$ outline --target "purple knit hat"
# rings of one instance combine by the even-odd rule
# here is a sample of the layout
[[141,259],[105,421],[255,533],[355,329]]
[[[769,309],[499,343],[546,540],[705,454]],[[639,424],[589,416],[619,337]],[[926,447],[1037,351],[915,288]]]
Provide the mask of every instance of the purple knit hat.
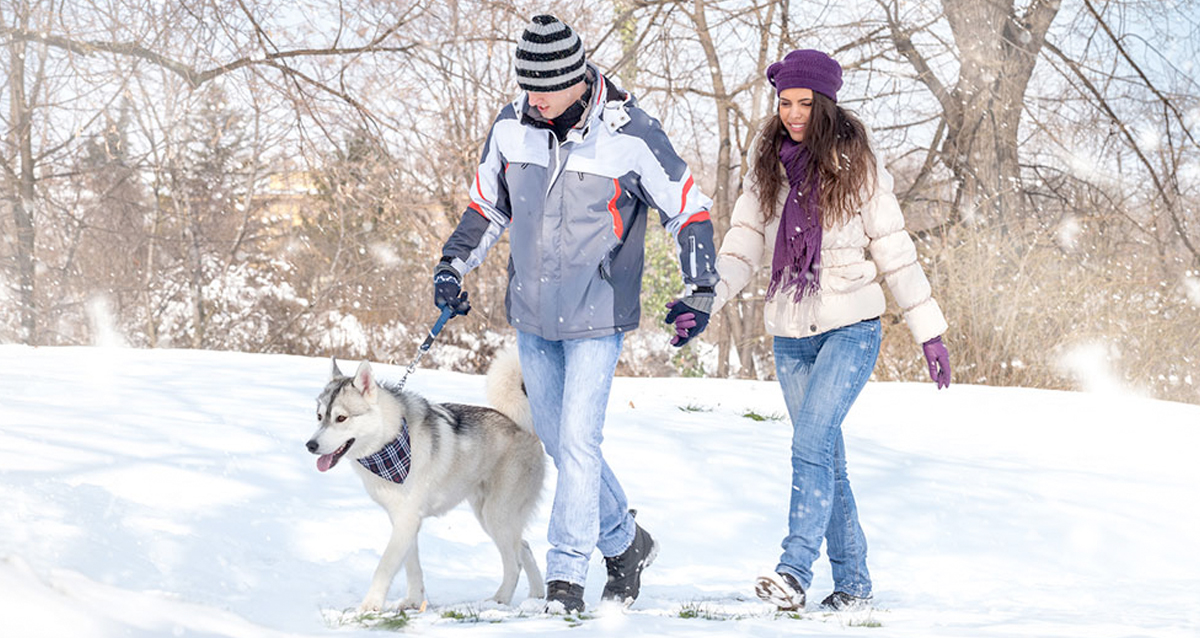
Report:
[[825,95],[836,102],[838,89],[842,86],[842,70],[840,64],[821,51],[807,49],[790,51],[784,59],[769,66],[766,73],[767,77],[778,93],[790,88],[807,88]]

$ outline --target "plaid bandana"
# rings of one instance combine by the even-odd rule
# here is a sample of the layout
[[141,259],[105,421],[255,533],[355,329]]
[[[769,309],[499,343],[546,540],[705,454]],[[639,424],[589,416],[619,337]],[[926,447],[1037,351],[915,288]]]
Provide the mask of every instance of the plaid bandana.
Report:
[[378,452],[372,455],[357,459],[357,461],[370,471],[384,479],[397,483],[403,483],[409,472],[411,461],[411,450],[408,429],[406,419],[402,418],[402,425],[400,435],[394,440],[386,445]]

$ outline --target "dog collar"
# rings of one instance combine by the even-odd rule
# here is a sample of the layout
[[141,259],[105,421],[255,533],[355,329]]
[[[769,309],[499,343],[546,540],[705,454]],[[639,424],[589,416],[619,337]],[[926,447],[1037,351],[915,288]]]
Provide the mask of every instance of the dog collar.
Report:
[[409,432],[406,419],[402,418],[400,433],[398,437],[386,445],[380,451],[368,456],[356,460],[371,472],[384,479],[396,483],[403,483],[409,472],[411,461],[411,450]]

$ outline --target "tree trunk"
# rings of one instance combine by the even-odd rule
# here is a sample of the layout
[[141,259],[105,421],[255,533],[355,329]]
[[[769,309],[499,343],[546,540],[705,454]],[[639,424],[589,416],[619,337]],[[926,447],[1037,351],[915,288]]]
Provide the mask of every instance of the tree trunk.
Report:
[[1020,209],[1020,173],[1017,156],[1018,132],[1025,94],[1047,31],[1060,8],[1060,0],[1034,0],[1020,17],[1015,14],[1014,0],[942,0],[942,6],[956,44],[960,61],[959,75],[953,88],[948,88],[941,83],[922,54],[913,45],[909,32],[899,21],[898,8],[878,0],[887,12],[894,43],[916,69],[919,78],[941,103],[947,132],[941,150],[943,160],[953,173],[958,186],[954,210],[956,221],[1003,222],[1018,214]]
[[[760,25],[757,67],[752,78],[731,91],[727,87],[702,2],[695,2],[692,16],[702,48],[705,53],[712,79],[714,100],[717,108],[719,140],[716,189],[712,217],[717,241],[721,240],[730,227],[733,206],[739,193],[737,186],[747,169],[746,150],[756,131],[759,117],[758,106],[765,81],[761,74],[771,60],[770,44],[773,38],[781,45],[787,37],[787,15],[789,2],[770,2],[754,9]],[[717,324],[718,361],[717,376],[731,377],[730,360],[735,348],[742,376],[757,377],[756,362],[761,349],[763,328],[761,304],[756,301],[745,305],[737,298],[728,301]],[[748,122],[744,122],[747,138],[743,141],[739,158],[740,169],[736,175],[733,170],[733,124],[738,111],[737,96],[745,91],[751,91],[752,111]],[[775,31],[774,23],[777,13],[781,19],[782,33]]]
[[[1035,2],[1029,7],[1030,14],[1022,18],[1015,16],[1012,0],[1006,3],[971,0],[943,0],[944,9],[961,56],[960,76],[954,94],[961,107],[950,127],[942,150],[951,162],[961,189],[957,211],[960,219],[968,221],[981,214],[985,220],[1006,220],[1017,214],[1020,208],[1019,192],[1020,176],[1017,158],[1018,132],[1025,93],[1046,32],[1058,9],[1058,2]],[[1037,16],[1036,25],[1027,20]]]
[[613,4],[615,16],[614,27],[622,50],[621,65],[617,74],[623,89],[632,92],[636,91],[636,85],[638,69],[638,47],[639,43],[637,21],[632,0],[614,0]]
[[[711,218],[714,229],[714,241],[719,241],[730,227],[733,194],[730,188],[732,165],[732,142],[731,117],[736,108],[733,98],[726,89],[720,61],[707,20],[705,0],[695,0],[690,16],[696,28],[696,34],[704,52],[710,73],[717,118],[718,149]],[[725,312],[725,320],[719,321],[718,338],[718,376],[725,377],[729,375],[728,358],[733,330],[730,324],[731,312]]]
[[[32,143],[32,120],[29,99],[25,92],[26,80],[25,74],[27,51],[26,43],[19,40],[11,40],[9,47],[11,65],[9,75],[11,121],[14,125],[11,135],[12,146],[17,149],[20,165],[15,175],[8,175],[15,183],[12,211],[17,236],[16,249],[18,296],[20,307],[20,341],[30,345],[39,345],[35,268],[35,221],[34,216],[36,184]],[[23,26],[28,26],[28,16],[20,16]]]
[[145,310],[146,334],[148,347],[155,348],[159,347],[158,325],[158,314],[152,292],[154,283],[155,265],[161,218],[160,196],[156,189],[154,195],[153,216],[148,235],[148,243],[143,270],[142,284],[140,294]]
[[197,217],[198,213],[193,208],[191,204],[184,203],[187,216],[187,222],[184,227],[182,239],[187,247],[189,272],[189,282],[188,286],[193,328],[190,341],[190,347],[194,349],[202,349],[204,342],[205,325],[206,319],[204,308],[203,287],[205,278],[203,271],[203,251],[200,244],[202,231]]

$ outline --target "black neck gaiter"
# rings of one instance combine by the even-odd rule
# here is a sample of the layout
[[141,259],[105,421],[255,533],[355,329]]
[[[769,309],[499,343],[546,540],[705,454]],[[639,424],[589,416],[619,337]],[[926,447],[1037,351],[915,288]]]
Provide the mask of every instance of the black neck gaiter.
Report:
[[552,120],[544,120],[538,123],[552,130],[560,143],[565,139],[567,134],[573,127],[577,125],[587,109],[588,104],[593,94],[594,82],[589,82],[585,91],[581,98],[571,105],[560,115]]

